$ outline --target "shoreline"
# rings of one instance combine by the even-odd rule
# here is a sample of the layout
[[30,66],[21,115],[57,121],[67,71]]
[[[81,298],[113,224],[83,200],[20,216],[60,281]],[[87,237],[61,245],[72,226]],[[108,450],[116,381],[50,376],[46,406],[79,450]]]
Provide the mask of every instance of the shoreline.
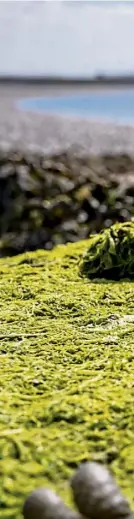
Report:
[[[24,111],[19,111],[15,105],[21,97],[35,96],[38,97],[44,93],[44,87],[35,85],[31,86],[13,86],[4,88],[0,83],[0,149],[7,151],[11,149],[25,152],[30,151],[47,154],[62,153],[68,151],[72,154],[96,155],[126,153],[134,157],[134,126],[133,122],[124,123],[120,121],[115,123],[96,119],[85,118],[69,115],[54,115]],[[54,90],[52,86],[50,89],[45,88],[45,93],[53,94]],[[59,95],[61,94],[61,90],[58,89]]]
[[77,156],[86,155],[102,156],[106,154],[114,155],[119,154],[127,154],[134,157],[134,126],[131,124],[114,123],[82,118],[72,118],[71,116],[57,115],[45,115],[37,113],[35,114],[28,112],[19,112],[14,109],[1,112],[0,125],[0,150],[7,152],[11,150],[22,152],[39,153],[49,156],[51,155],[69,152],[72,157],[77,154]]

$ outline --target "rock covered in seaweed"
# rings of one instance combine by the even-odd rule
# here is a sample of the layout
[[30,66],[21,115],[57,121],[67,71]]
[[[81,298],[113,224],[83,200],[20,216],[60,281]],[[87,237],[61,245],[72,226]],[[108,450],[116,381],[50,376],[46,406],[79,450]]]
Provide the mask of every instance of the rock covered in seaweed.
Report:
[[124,222],[134,217],[134,160],[126,154],[97,156],[85,156],[78,152],[74,154],[73,150],[63,153],[45,155],[36,150],[23,153],[17,149],[6,151],[0,149],[0,257],[18,254],[27,251],[41,249],[49,250],[61,243],[74,242],[88,238],[89,234],[96,232],[100,232],[103,227],[107,228],[117,221]]
[[134,220],[129,222],[121,223],[114,224],[109,228],[103,231],[96,235],[91,235],[89,239],[89,246],[87,251],[81,262],[80,267],[80,273],[90,278],[103,278],[117,280],[125,278],[134,279]]

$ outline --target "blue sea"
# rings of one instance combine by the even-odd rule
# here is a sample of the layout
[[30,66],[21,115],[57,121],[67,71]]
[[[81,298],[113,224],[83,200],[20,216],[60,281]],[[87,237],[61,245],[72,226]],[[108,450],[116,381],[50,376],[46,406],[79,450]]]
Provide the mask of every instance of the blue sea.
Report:
[[74,92],[67,95],[44,96],[44,97],[22,99],[17,103],[19,110],[34,111],[50,114],[55,114],[81,117],[92,118],[117,122],[134,122],[134,88],[118,89],[95,90],[88,93],[83,93]]

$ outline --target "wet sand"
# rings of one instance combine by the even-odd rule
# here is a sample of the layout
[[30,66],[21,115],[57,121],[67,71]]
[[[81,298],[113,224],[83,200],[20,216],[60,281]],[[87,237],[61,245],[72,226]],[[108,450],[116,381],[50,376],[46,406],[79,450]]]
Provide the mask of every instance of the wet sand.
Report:
[[[70,116],[49,115],[37,113],[22,112],[17,109],[16,102],[22,97],[38,97],[46,95],[50,95],[68,93],[73,91],[73,87],[35,85],[26,85],[22,84],[16,85],[4,85],[0,84],[0,148],[7,150],[11,149],[23,151],[36,151],[46,154],[58,153],[70,150],[71,153],[101,155],[105,153],[115,154],[118,153],[127,153],[134,157],[134,126],[130,124],[105,123],[98,120],[93,120]],[[89,91],[89,86],[78,87],[77,91]],[[74,88],[76,90],[76,84]]]

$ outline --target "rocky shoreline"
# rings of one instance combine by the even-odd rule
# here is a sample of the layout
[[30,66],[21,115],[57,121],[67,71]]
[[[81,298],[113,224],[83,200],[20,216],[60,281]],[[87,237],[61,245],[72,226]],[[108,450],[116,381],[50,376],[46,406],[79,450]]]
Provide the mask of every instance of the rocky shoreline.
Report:
[[3,90],[0,86],[0,228],[0,255],[15,254],[28,250],[34,250],[38,248],[52,249],[56,244],[76,241],[87,238],[91,232],[97,232],[117,221],[126,221],[134,218],[134,127],[97,121],[71,117],[55,116],[19,111],[16,104],[22,95],[29,96],[29,90],[10,88]]
[[30,151],[47,154],[62,153],[68,151],[73,155],[76,153],[80,155],[96,155],[124,153],[134,156],[134,124],[116,124],[109,122],[102,122],[98,120],[92,120],[79,117],[33,113],[18,110],[18,101],[23,98],[34,97],[38,97],[46,95],[63,95],[73,91],[66,88],[61,88],[58,90],[52,86],[49,87],[33,85],[20,85],[0,86],[0,148],[4,151],[15,149],[23,152]]
[[73,155],[77,154],[82,155],[96,155],[126,153],[131,156],[134,156],[134,125],[124,125],[85,119],[59,115],[45,115],[37,113],[21,112],[9,105],[3,110],[0,103],[1,116],[0,117],[0,147],[3,151],[7,151],[14,149],[21,151],[21,152],[32,151],[39,153],[49,154],[69,152]]
[[44,249],[52,249],[56,244],[79,241],[88,237],[90,233],[95,233],[117,221],[124,222],[134,218],[134,159],[126,154],[95,156],[91,155],[83,156],[66,152],[52,155],[34,152],[15,151],[0,151],[0,256],[16,254],[29,250]]

